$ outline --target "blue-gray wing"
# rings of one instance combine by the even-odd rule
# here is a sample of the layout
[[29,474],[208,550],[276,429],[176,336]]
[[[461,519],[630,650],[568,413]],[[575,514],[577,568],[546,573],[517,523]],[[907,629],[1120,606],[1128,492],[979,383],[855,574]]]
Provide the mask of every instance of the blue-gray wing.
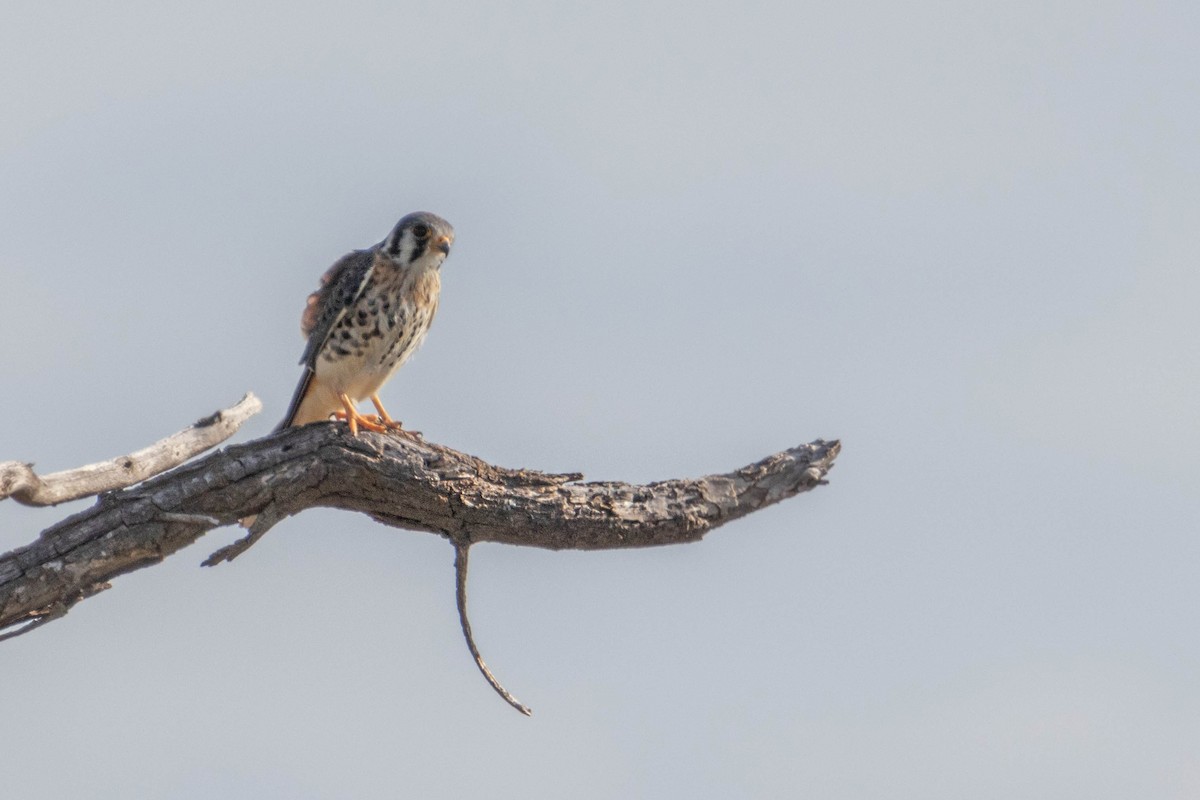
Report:
[[302,333],[309,338],[300,362],[310,370],[315,370],[316,360],[334,328],[359,298],[369,282],[373,270],[375,250],[360,250],[349,253],[333,265],[321,279],[322,286],[309,297],[301,322]]

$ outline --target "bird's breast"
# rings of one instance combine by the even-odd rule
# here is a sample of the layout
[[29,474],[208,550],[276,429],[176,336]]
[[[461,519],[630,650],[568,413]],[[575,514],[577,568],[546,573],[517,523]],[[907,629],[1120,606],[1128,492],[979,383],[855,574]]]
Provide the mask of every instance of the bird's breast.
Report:
[[434,270],[418,275],[409,270],[376,270],[367,287],[331,332],[316,364],[317,377],[358,400],[373,394],[415,351],[423,341],[436,310],[441,281]]

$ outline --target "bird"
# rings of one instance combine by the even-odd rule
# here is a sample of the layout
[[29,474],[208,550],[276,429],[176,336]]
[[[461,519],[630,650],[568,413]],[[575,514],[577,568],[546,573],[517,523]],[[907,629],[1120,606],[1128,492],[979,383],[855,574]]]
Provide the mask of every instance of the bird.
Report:
[[[388,414],[378,395],[380,388],[423,343],[439,305],[440,269],[454,241],[454,229],[445,219],[428,212],[415,212],[402,217],[384,240],[369,248],[350,252],[334,263],[320,279],[320,287],[308,297],[301,319],[301,331],[308,341],[299,363],[305,368],[286,414],[275,431],[334,418],[347,421],[351,434],[357,436],[359,428],[377,432],[398,431],[415,435]],[[362,415],[354,404],[369,398],[378,414]]]

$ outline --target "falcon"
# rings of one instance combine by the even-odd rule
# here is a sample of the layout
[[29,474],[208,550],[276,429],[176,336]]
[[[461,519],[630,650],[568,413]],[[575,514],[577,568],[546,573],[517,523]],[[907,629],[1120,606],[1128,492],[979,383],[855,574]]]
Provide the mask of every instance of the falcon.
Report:
[[[440,287],[439,271],[452,246],[455,231],[446,220],[425,211],[404,216],[383,241],[365,250],[356,250],[339,259],[322,277],[320,288],[308,297],[300,327],[308,342],[300,362],[305,368],[286,415],[276,430],[334,418],[346,421],[353,436],[360,428],[373,431],[401,430],[402,426],[387,413],[378,395],[379,389],[423,343],[438,306]],[[354,404],[369,398],[378,414],[362,415]]]

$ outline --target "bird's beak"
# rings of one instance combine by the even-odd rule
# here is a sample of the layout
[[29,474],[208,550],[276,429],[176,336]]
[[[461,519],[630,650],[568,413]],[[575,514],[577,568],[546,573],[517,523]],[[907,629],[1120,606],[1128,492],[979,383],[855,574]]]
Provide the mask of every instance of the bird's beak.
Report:
[[433,248],[445,255],[449,254],[452,241],[450,237],[445,235],[437,237]]

